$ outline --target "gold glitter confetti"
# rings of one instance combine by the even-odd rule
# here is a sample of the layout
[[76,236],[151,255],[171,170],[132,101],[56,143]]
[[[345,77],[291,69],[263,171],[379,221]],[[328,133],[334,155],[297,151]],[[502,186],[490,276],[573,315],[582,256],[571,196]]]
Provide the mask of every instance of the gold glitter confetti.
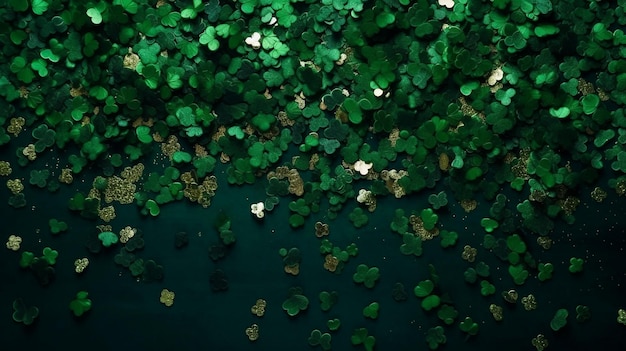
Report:
[[123,63],[124,68],[135,70],[140,61],[140,59],[138,55],[134,53],[133,54],[132,48],[128,48],[128,53],[124,56]]
[[250,341],[254,341],[258,339],[259,335],[259,326],[256,324],[252,324],[250,327],[246,328],[245,332],[248,337]]
[[170,307],[172,306],[174,302],[175,294],[173,291],[169,291],[168,289],[164,289],[161,291],[160,298],[160,302],[164,304],[165,306]]
[[24,189],[24,187],[20,179],[8,179],[6,183],[8,189],[15,195],[22,192]]
[[449,170],[450,165],[450,161],[449,156],[445,153],[441,153],[439,156],[438,162],[440,170],[445,172]]
[[527,296],[522,297],[521,301],[524,308],[524,309],[528,311],[533,310],[537,308],[537,302],[535,296],[532,294],[530,294]]
[[110,222],[112,220],[116,217],[115,208],[112,206],[107,206],[98,210],[99,218],[106,222]]
[[329,225],[318,221],[319,222],[316,222],[314,226],[315,228],[315,233],[316,237],[321,238],[328,235],[329,233]]
[[178,141],[177,137],[173,135],[170,135],[165,143],[161,143],[161,149],[162,153],[168,157],[171,160],[174,153],[178,151],[180,151],[181,147],[180,143]]
[[541,351],[545,350],[548,346],[548,342],[546,337],[542,334],[538,334],[535,338],[533,338],[531,342],[534,347],[535,347],[537,351]]
[[15,117],[17,118],[13,118],[9,121],[9,125],[7,128],[7,132],[10,134],[14,134],[12,135],[16,137],[20,134],[25,123],[25,119],[22,117]]
[[7,249],[14,251],[18,251],[20,249],[21,241],[22,243],[22,238],[18,236],[14,235],[10,235],[6,244]]
[[491,304],[489,307],[489,311],[490,311],[495,321],[502,321],[503,319],[503,309],[502,307],[495,304]]
[[264,315],[267,304],[266,300],[262,299],[257,299],[256,303],[251,308],[251,310],[252,314],[257,315],[255,316],[261,317]]
[[122,229],[121,229],[119,233],[120,241],[122,243],[127,243],[129,239],[133,237],[136,234],[137,230],[129,226],[127,226]]
[[439,228],[434,228],[430,230],[426,230],[423,225],[423,221],[420,216],[412,215],[409,218],[409,222],[411,225],[413,230],[416,234],[423,241],[430,240],[439,235]]
[[323,267],[327,270],[331,272],[335,272],[339,263],[339,262],[338,258],[328,253],[325,257],[325,261],[323,265]]
[[65,168],[61,170],[61,173],[58,178],[60,182],[66,184],[70,184],[73,182],[73,178],[72,171],[70,168]]
[[0,161],[0,176],[7,176],[11,174],[12,173],[12,169],[9,162],[5,161]]
[[89,264],[89,262],[88,258],[79,258],[81,259],[77,259],[74,261],[75,271],[77,273],[81,273],[86,269]]
[[465,245],[463,249],[462,256],[463,259],[469,262],[474,262],[477,254],[477,249],[472,247],[469,245]]
[[461,200],[460,204],[466,213],[468,213],[476,209],[478,204],[476,200],[466,199],[462,200]]
[[299,274],[300,270],[299,267],[300,269],[299,263],[298,263],[291,265],[287,265],[284,267],[284,271],[287,273],[295,276]]
[[618,312],[617,322],[621,324],[626,325],[626,310],[623,309],[619,309]]
[[608,193],[599,187],[595,187],[591,193],[591,198],[597,202],[599,203],[603,202],[606,198]]
[[35,147],[33,143],[29,144],[22,150],[22,154],[28,158],[28,160],[32,161],[36,159],[37,157]]
[[551,248],[553,242],[552,239],[546,236],[541,236],[537,238],[537,243],[545,250],[547,250]]

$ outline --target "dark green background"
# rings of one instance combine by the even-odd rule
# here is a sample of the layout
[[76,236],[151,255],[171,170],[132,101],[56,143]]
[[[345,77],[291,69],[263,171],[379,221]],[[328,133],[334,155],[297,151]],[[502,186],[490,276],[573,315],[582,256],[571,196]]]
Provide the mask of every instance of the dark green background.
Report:
[[[5,347],[27,350],[43,349],[144,350],[281,350],[308,349],[307,337],[314,328],[327,331],[326,320],[340,317],[342,324],[340,330],[332,333],[333,350],[351,350],[350,336],[355,328],[366,327],[377,339],[376,350],[426,350],[425,332],[440,323],[435,312],[425,313],[412,293],[415,283],[429,277],[427,265],[432,262],[441,278],[440,291],[448,294],[459,312],[459,320],[469,315],[480,323],[479,335],[467,339],[456,324],[445,328],[448,340],[443,349],[531,350],[530,340],[538,333],[544,333],[550,341],[550,350],[587,350],[600,345],[608,351],[626,348],[624,327],[616,322],[617,309],[626,307],[624,303],[624,202],[609,189],[610,197],[600,206],[588,197],[589,189],[580,189],[582,202],[575,214],[577,219],[575,225],[557,224],[551,236],[555,242],[551,250],[545,251],[536,246],[534,234],[519,231],[538,262],[552,262],[555,267],[553,279],[540,284],[533,271],[524,286],[515,287],[505,265],[481,246],[484,230],[479,226],[480,218],[488,215],[488,202],[482,200],[478,209],[467,215],[449,194],[448,210],[439,211],[442,228],[459,232],[459,241],[455,247],[443,250],[437,238],[424,244],[424,254],[418,258],[400,255],[401,238],[389,229],[394,208],[418,211],[428,206],[426,196],[440,189],[433,189],[399,200],[389,197],[380,200],[366,227],[356,230],[347,219],[352,203],[335,222],[325,218],[323,209],[309,218],[303,229],[293,231],[287,224],[288,211],[286,199],[260,223],[249,214],[249,204],[265,199],[263,184],[233,188],[226,183],[221,165],[216,171],[220,187],[211,207],[206,209],[186,201],[164,205],[159,218],[144,218],[134,204],[116,207],[118,217],[111,223],[115,232],[128,224],[142,230],[147,245],[137,256],[146,259],[153,259],[164,266],[165,280],[159,283],[136,282],[128,270],[113,263],[117,247],[92,255],[85,247],[86,240],[96,233],[95,222],[85,220],[67,210],[67,201],[78,188],[86,192],[99,169],[93,168],[77,177],[74,184],[52,194],[28,184],[28,170],[42,168],[56,156],[49,151],[24,170],[15,164],[11,178],[23,178],[28,205],[16,210],[1,202],[4,241],[12,233],[23,237],[22,249],[39,254],[46,245],[59,251],[56,280],[42,288],[29,271],[19,269],[19,252],[0,250],[2,281],[0,286],[1,330]],[[319,253],[319,240],[314,236],[313,224],[317,219],[331,224],[330,240],[342,248],[354,241],[359,246],[359,256],[350,259],[342,274],[333,274],[323,269],[323,258]],[[465,243],[478,248],[477,262],[483,260],[491,266],[491,279],[498,294],[486,298],[481,296],[479,284],[469,285],[463,279],[463,270],[472,265],[460,258]],[[232,217],[237,241],[233,250],[225,259],[215,263],[208,257],[207,248],[218,239],[213,223],[220,210]],[[291,286],[300,286],[310,301],[309,310],[291,319],[280,307]],[[12,302],[18,296],[41,310],[34,325],[27,327],[11,320]],[[381,277],[373,290],[354,284],[351,277],[359,263],[380,267]],[[525,311],[520,304],[509,306],[500,298],[499,292],[516,287],[521,297],[533,292],[540,306],[534,311]],[[296,277],[285,274],[278,249],[298,247],[302,253],[301,274]],[[82,319],[74,318],[67,305],[78,290],[87,290],[94,307]],[[208,276],[216,267],[225,270],[231,286],[227,292],[211,292]],[[339,302],[327,313],[321,311],[317,295],[323,290],[340,292]],[[558,308],[567,308],[570,314],[567,327],[554,333],[548,324]],[[49,233],[48,218],[64,219],[70,226],[68,231],[54,237]],[[374,300],[381,304],[379,320],[365,320],[361,309]],[[583,303],[591,307],[592,319],[582,324],[575,322],[575,306]],[[401,281],[409,293],[407,302],[395,302],[391,296],[392,285]],[[574,276],[567,271],[570,256],[585,258],[584,273]],[[268,302],[266,315],[259,319],[248,310],[259,297]],[[175,304],[169,309],[158,301],[163,287],[176,292]],[[502,323],[495,322],[488,311],[489,303],[503,304],[505,317]],[[181,250],[174,249],[174,233],[184,231],[190,234],[189,246]],[[74,259],[87,256],[92,263],[81,276],[73,272]],[[260,325],[260,339],[251,344],[243,331],[253,323]],[[4,147],[1,159],[9,159],[11,149]],[[7,200],[10,191],[2,186],[0,196]],[[508,207],[515,211],[516,200],[510,196]],[[151,166],[144,173],[162,170],[161,166]]]

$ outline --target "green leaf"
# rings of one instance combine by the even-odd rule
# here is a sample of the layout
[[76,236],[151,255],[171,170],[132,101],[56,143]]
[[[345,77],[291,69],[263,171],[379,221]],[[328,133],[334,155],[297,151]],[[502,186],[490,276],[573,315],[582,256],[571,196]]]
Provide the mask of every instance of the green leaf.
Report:
[[37,15],[41,15],[47,11],[49,4],[46,0],[32,0],[31,4],[31,8],[33,12]]
[[91,8],[87,9],[86,13],[90,18],[93,24],[98,24],[102,23],[102,15],[98,9],[96,8]]
[[201,34],[199,38],[199,42],[204,45],[208,45],[207,46],[211,51],[215,51],[219,48],[220,44],[216,37],[217,32],[216,28],[212,26],[208,26]]

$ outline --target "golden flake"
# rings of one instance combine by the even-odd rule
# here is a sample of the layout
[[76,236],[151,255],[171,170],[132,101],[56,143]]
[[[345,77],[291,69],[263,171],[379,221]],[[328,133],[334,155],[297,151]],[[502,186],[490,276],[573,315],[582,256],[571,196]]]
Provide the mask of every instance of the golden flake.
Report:
[[7,249],[14,251],[18,251],[20,249],[21,241],[22,243],[22,238],[18,236],[14,235],[10,235],[6,244]]
[[623,309],[619,309],[618,312],[617,322],[621,324],[626,325],[626,310]]
[[252,306],[251,309],[252,314],[257,315],[255,316],[261,317],[264,315],[267,304],[266,300],[262,299],[257,299],[255,305]]
[[108,178],[108,183],[107,187],[104,192],[104,199],[106,203],[110,203],[117,200],[120,204],[129,204],[134,202],[134,196],[136,189],[136,185],[131,180],[135,178],[121,178],[117,176],[113,176]]
[[0,161],[0,176],[7,176],[11,174],[12,173],[12,169],[9,162],[5,161]]
[[603,189],[599,187],[595,187],[591,193],[591,195],[592,199],[599,203],[603,202],[606,198],[607,196],[607,192],[603,190]]
[[592,83],[589,82],[582,78],[578,78],[578,84],[577,88],[579,92],[583,95],[587,95],[595,92],[595,89]]
[[533,338],[531,342],[534,347],[535,347],[537,351],[541,351],[545,350],[548,346],[549,345],[546,337],[542,334],[538,334],[535,338]]
[[98,210],[99,218],[106,222],[110,222],[112,220],[116,217],[115,210],[116,209],[112,206],[107,206]]
[[133,54],[132,48],[128,48],[128,53],[124,56],[123,63],[124,68],[135,70],[140,61],[140,59],[138,55],[134,53]]
[[440,170],[445,172],[449,170],[450,164],[450,159],[447,153],[442,152],[439,156],[438,162]]
[[331,272],[335,272],[339,263],[339,262],[338,258],[328,253],[325,257],[325,261],[323,265],[323,267],[327,270]]
[[463,259],[469,262],[474,262],[477,254],[477,249],[472,247],[469,245],[465,245],[463,249],[462,256]]
[[392,147],[395,147],[396,145],[397,140],[400,138],[399,135],[399,129],[397,128],[393,128],[395,129],[392,129],[388,137],[389,140]]
[[495,304],[491,304],[489,307],[489,311],[490,311],[495,321],[502,321],[503,319],[503,309],[502,307]]
[[122,229],[121,229],[119,233],[120,241],[122,243],[127,243],[129,239],[133,237],[136,233],[137,231],[136,229],[129,226],[127,226]]
[[295,264],[291,265],[285,265],[284,267],[284,271],[287,273],[295,276],[299,274],[300,270],[299,262]]
[[74,261],[75,271],[77,273],[81,273],[86,269],[89,264],[89,262],[88,258],[79,258],[81,259],[77,259]]
[[621,179],[616,182],[616,188],[615,186],[616,193],[620,196],[624,196],[622,195],[626,194],[626,179]]
[[229,162],[230,160],[230,156],[223,152],[220,155],[220,162],[224,164]]
[[409,218],[409,222],[411,225],[413,230],[417,236],[419,236],[422,241],[430,240],[439,235],[439,228],[434,228],[430,230],[426,230],[423,225],[423,221],[420,216],[412,215]]
[[72,171],[70,168],[65,168],[61,170],[61,173],[58,178],[60,182],[66,184],[70,184],[73,182],[73,178]]
[[20,134],[25,123],[25,118],[23,117],[13,117],[15,118],[11,118],[9,122],[9,126],[7,128],[7,132],[10,134],[14,134],[12,135],[16,137]]
[[523,306],[526,311],[535,310],[537,307],[537,302],[535,296],[532,294],[530,294],[527,296],[522,297],[521,302]]
[[96,228],[101,232],[103,232],[112,231],[112,227],[111,225],[107,225],[101,224],[102,225],[97,225]]
[[18,89],[20,98],[24,98],[24,99],[28,98],[30,92],[26,86],[20,86]]
[[[128,181],[132,183],[136,183],[143,176],[144,166],[141,162],[131,167],[127,167],[120,173],[121,177]],[[110,187],[110,183],[109,181],[109,185]]]
[[212,136],[212,140],[216,142],[219,141],[220,138],[224,136],[226,136],[226,130],[225,126],[222,125],[221,124]]
[[71,97],[76,97],[87,94],[86,93],[86,92],[82,86],[77,87],[79,88],[72,87],[69,92]]
[[546,236],[541,236],[537,238],[537,242],[543,249],[547,250],[551,248],[553,242],[552,239]]
[[173,135],[170,135],[165,143],[161,143],[161,149],[162,153],[168,157],[170,159],[171,159],[174,153],[178,151],[180,151],[181,147],[177,137]]
[[287,113],[284,111],[279,111],[277,115],[277,118],[282,127],[285,127],[292,126],[295,124],[295,120],[289,118]]
[[28,158],[28,160],[32,161],[36,159],[37,156],[34,144],[30,143],[32,144],[28,144],[22,151],[22,154]]
[[312,154],[310,159],[309,162],[309,170],[314,170],[316,166],[319,161],[319,154],[315,153],[313,154]]
[[468,213],[476,209],[478,204],[476,200],[468,199],[463,199],[465,200],[461,200],[460,204],[466,213]]
[[194,151],[196,156],[199,157],[203,157],[208,156],[208,153],[205,147],[201,145],[197,144],[195,144],[194,147]]
[[316,222],[314,226],[315,228],[315,233],[316,237],[321,238],[328,235],[329,233],[329,225],[318,221],[319,222]]
[[259,326],[256,324],[252,324],[250,327],[246,328],[245,332],[248,337],[250,341],[255,341],[258,339],[259,335]]
[[559,201],[559,205],[563,210],[565,214],[570,215],[574,212],[581,201],[577,198],[573,196],[569,196],[563,201]]
[[174,292],[164,288],[161,292],[159,301],[165,305],[165,306],[170,307],[172,306],[174,302],[175,294]]
[[8,179],[6,183],[8,189],[15,195],[22,192],[24,189],[24,187],[21,180],[19,179]]

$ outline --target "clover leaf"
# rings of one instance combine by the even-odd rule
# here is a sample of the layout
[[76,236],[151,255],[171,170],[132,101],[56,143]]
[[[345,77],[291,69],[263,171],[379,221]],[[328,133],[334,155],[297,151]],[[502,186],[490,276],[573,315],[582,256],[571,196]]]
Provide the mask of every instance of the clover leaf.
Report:
[[482,280],[480,284],[481,286],[481,295],[486,296],[493,295],[495,292],[495,286],[488,281],[486,280]]
[[364,210],[360,207],[355,207],[348,216],[353,225],[357,228],[360,228],[364,226],[368,223],[369,219]]
[[443,191],[442,191],[437,194],[433,194],[429,195],[428,200],[428,202],[432,205],[433,209],[437,210],[438,209],[444,207],[448,204],[447,196],[445,192]]
[[59,254],[57,250],[54,250],[49,247],[45,247],[43,250],[43,254],[42,259],[46,261],[49,265],[54,265]]
[[435,326],[437,327],[430,328],[427,332],[426,337],[426,341],[430,350],[436,350],[441,345],[446,344],[446,337],[444,333],[444,328],[441,326]]
[[583,269],[584,259],[580,258],[573,257],[569,259],[570,264],[568,270],[572,273],[577,273],[582,272]]
[[589,307],[585,305],[577,305],[576,308],[576,319],[579,323],[583,323],[591,318],[591,311]]
[[356,283],[363,283],[366,287],[372,289],[375,285],[377,280],[379,279],[380,275],[379,269],[376,267],[371,267],[371,268],[364,264],[358,264],[356,271],[353,275],[353,281]]
[[519,285],[523,285],[525,281],[528,277],[530,273],[526,270],[524,268],[521,264],[516,264],[518,265],[510,265],[508,269],[508,271],[510,275],[513,279],[515,284]]
[[553,331],[557,331],[564,327],[567,323],[567,318],[569,314],[567,309],[561,309],[557,310],[550,323],[550,326]]
[[311,333],[308,339],[308,344],[312,346],[316,346],[320,345],[323,350],[330,350],[331,348],[331,342],[332,336],[328,333],[323,333],[319,330],[318,329],[314,329]]
[[540,281],[544,281],[549,279],[552,277],[553,269],[554,271],[554,266],[550,263],[540,263],[538,266],[539,272],[537,276]]
[[67,230],[68,228],[67,224],[66,223],[62,221],[57,221],[59,220],[53,218],[49,220],[49,224],[50,230],[52,234],[58,234]]
[[325,291],[323,291],[319,293],[320,305],[322,311],[329,311],[336,302],[338,301],[339,295],[336,291],[329,292]]
[[117,243],[119,239],[117,235],[114,233],[110,231],[105,231],[98,234],[98,239],[103,243],[101,244],[105,247],[109,247]]
[[414,294],[418,297],[425,297],[431,294],[434,289],[435,286],[432,280],[423,280],[418,283],[414,289]]
[[299,294],[293,294],[284,301],[282,305],[282,309],[290,316],[293,317],[297,315],[302,311],[306,310],[308,307],[309,301],[307,297],[303,295]]
[[327,321],[327,326],[329,330],[333,331],[337,331],[339,328],[341,324],[340,320],[336,318],[335,318]]
[[400,247],[401,254],[408,255],[422,256],[422,239],[418,236],[412,233],[406,233],[402,235],[403,239],[403,243]]
[[378,302],[372,302],[363,309],[363,316],[367,318],[373,319],[377,319],[378,317],[379,309],[380,307]]
[[458,239],[458,233],[455,231],[442,230],[441,232],[440,230],[441,243],[440,243],[443,248],[446,248],[451,247],[455,245]]
[[358,345],[362,344],[365,348],[366,351],[373,351],[376,341],[375,337],[369,334],[368,330],[365,328],[358,328],[353,331],[351,338],[351,343],[354,345]]
[[458,315],[458,311],[452,306],[445,304],[443,304],[438,311],[437,315],[439,319],[441,319],[445,324],[449,325],[453,324]]
[[428,209],[424,209],[420,212],[420,216],[423,222],[424,229],[429,230],[433,230],[439,218],[440,217],[436,214],[434,212],[431,208],[426,208]]
[[84,291],[79,291],[74,299],[70,302],[69,307],[70,309],[76,317],[80,317],[86,312],[90,310],[92,306],[92,301],[88,297],[88,292]]
[[459,326],[461,330],[469,335],[475,335],[478,333],[479,329],[479,325],[475,322],[473,321],[471,317],[466,317],[459,325]]
[[31,325],[37,317],[39,313],[39,309],[34,306],[27,307],[24,302],[22,298],[18,298],[13,301],[13,309],[14,311],[12,317],[15,322],[22,323],[25,325]]

